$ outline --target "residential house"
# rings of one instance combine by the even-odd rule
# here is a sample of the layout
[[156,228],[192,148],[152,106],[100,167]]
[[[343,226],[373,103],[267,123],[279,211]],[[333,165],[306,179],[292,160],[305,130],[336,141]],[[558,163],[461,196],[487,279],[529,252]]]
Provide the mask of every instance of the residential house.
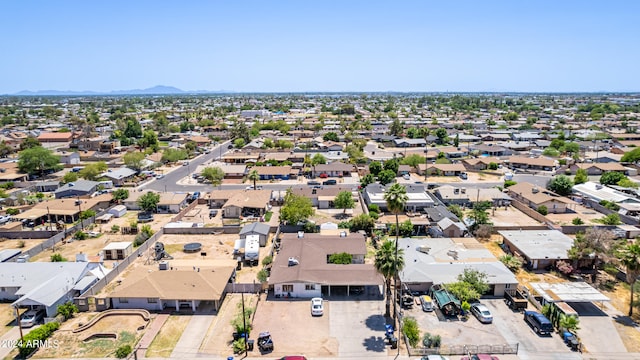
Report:
[[153,311],[172,310],[179,311],[183,308],[195,312],[202,304],[210,304],[215,312],[219,310],[226,293],[226,288],[235,276],[235,267],[231,265],[222,265],[218,262],[202,260],[191,260],[187,261],[171,260],[170,265],[162,262],[153,269],[147,266],[134,268],[113,291],[107,295],[110,300],[112,309],[145,309]]
[[222,157],[222,161],[229,164],[244,164],[252,162],[256,162],[260,159],[260,155],[257,153],[248,152],[239,152],[225,153]]
[[473,151],[477,151],[480,155],[497,157],[495,156],[504,156],[509,155],[513,152],[501,146],[490,144],[478,144],[472,146],[471,149]]
[[98,280],[104,277],[108,271],[98,264],[83,262],[29,262],[25,263],[3,262],[0,266],[0,299],[12,302],[12,307],[27,307],[31,309],[44,310],[47,317],[54,317],[57,313],[58,306],[73,300],[74,296],[79,296]]
[[402,138],[400,139],[394,139],[393,142],[396,148],[397,147],[403,148],[408,147],[424,147],[428,144],[424,138],[417,138],[413,139],[407,138]]
[[160,199],[158,203],[157,210],[158,213],[179,213],[183,208],[187,206],[188,193],[184,193],[172,192],[160,192]]
[[[291,189],[294,194],[308,198],[312,201],[313,206],[319,209],[333,209],[335,197],[341,192],[345,191],[352,192],[352,186],[342,186],[338,185],[336,186],[327,186],[320,188],[311,188],[307,186],[303,186]],[[357,196],[354,197],[357,204]]]
[[637,197],[595,182],[586,182],[586,183],[574,185],[573,190],[572,188],[573,193],[585,199],[593,201],[598,203],[604,200],[615,203],[622,204],[640,204],[640,199]]
[[100,176],[107,178],[113,182],[114,186],[123,186],[126,182],[130,180],[135,176],[137,172],[133,170],[126,167],[122,167],[117,169],[109,169]]
[[510,253],[525,258],[527,268],[534,270],[541,269],[547,269],[555,265],[558,260],[570,261],[568,257],[568,250],[572,247],[574,242],[571,238],[559,231],[555,230],[519,230],[507,231],[503,230],[498,232],[503,238],[504,245]]
[[259,217],[265,214],[266,210],[271,198],[271,190],[244,190],[234,193],[222,207],[223,211],[223,217],[228,218],[253,217]]
[[552,159],[542,157],[536,158],[524,157],[512,156],[507,160],[510,167],[516,169],[526,169],[542,171],[551,171],[555,170],[556,165],[556,161]]
[[95,197],[79,199],[69,198],[50,200],[37,203],[31,208],[20,213],[14,216],[17,220],[28,220],[32,221],[37,225],[48,223],[54,224],[60,221],[69,224],[79,220],[81,211],[92,210],[97,213],[108,208],[112,200],[111,194],[104,194]]
[[336,177],[351,176],[351,172],[356,171],[353,165],[335,161],[331,163],[325,164],[320,164],[313,166],[312,177],[320,177],[324,174],[329,177]]
[[570,170],[574,175],[578,169],[584,169],[587,173],[587,175],[601,175],[607,172],[619,172],[623,174],[627,174],[627,169],[619,163],[610,163],[579,163],[571,165]]
[[68,143],[72,141],[73,135],[71,132],[42,132],[37,138],[40,143]]
[[[303,233],[282,234],[279,251],[273,262],[269,279],[269,285],[273,290],[276,297],[287,297],[308,298],[326,296],[349,296],[354,288],[360,289],[364,288],[367,294],[376,295],[380,294],[379,288],[383,283],[383,279],[372,264],[365,264],[364,258],[367,252],[364,238],[359,234],[349,234],[345,232],[337,236]],[[352,256],[352,264],[334,264],[329,262],[330,254],[347,253]]]
[[490,202],[495,206],[505,206],[509,204],[511,200],[510,196],[495,188],[489,188],[485,189],[465,187],[456,187],[449,185],[444,185],[435,189],[435,194],[446,206],[454,204],[466,207],[470,207],[477,202]]
[[26,181],[28,178],[28,174],[23,173],[19,170],[18,166],[18,162],[12,161],[7,161],[9,162],[0,163],[0,182],[13,182]]
[[59,157],[59,162],[62,164],[71,165],[75,165],[80,164],[81,160],[80,159],[80,154],[76,152],[60,151],[53,154]]
[[494,157],[484,156],[485,157],[461,159],[461,163],[465,166],[466,169],[473,171],[479,171],[488,169],[491,163],[498,164],[496,165],[501,165],[503,161],[498,158]]
[[418,164],[418,174],[424,175],[426,168],[427,170],[427,175],[436,176],[458,176],[466,171],[466,169],[462,163],[457,163],[453,164]]
[[577,204],[574,201],[559,195],[547,189],[539,187],[530,183],[525,182],[521,182],[508,187],[508,193],[513,199],[521,202],[533,209],[537,211],[543,206],[547,209],[548,213],[565,213],[566,211]]
[[[422,185],[416,184],[410,184],[406,186],[407,197],[408,199],[405,205],[405,210],[409,211],[418,212],[425,208],[434,207],[435,202]],[[378,183],[368,184],[363,193],[364,199],[367,205],[374,204],[378,205],[381,210],[386,211],[387,207],[384,197],[386,191],[391,185],[390,183],[385,187]]]
[[273,179],[282,180],[288,180],[290,176],[295,175],[292,171],[292,166],[253,166],[248,172],[257,171],[260,177],[260,180],[275,180]]
[[467,232],[467,228],[463,223],[459,221],[455,222],[449,218],[444,218],[437,223],[440,230],[445,237],[453,238],[457,238],[465,236]]
[[457,281],[457,277],[467,269],[473,269],[487,274],[489,289],[486,295],[502,297],[506,289],[516,288],[518,282],[513,273],[488,250],[472,238],[400,238],[398,247],[404,250],[405,267],[400,273],[400,279],[411,291],[428,292],[433,285],[453,283]]
[[81,197],[88,196],[92,194],[97,191],[97,187],[99,184],[99,182],[86,180],[78,180],[76,181],[67,183],[59,188],[54,192],[56,200],[57,199],[73,197]]

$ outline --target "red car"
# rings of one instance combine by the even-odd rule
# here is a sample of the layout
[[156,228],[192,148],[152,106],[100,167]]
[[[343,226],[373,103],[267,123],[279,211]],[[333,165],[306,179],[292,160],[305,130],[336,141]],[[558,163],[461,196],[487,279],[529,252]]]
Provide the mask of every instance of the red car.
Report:
[[306,360],[308,359],[304,356],[286,356],[279,359],[277,360]]
[[321,178],[328,178],[328,174],[324,173],[322,173],[318,176]]

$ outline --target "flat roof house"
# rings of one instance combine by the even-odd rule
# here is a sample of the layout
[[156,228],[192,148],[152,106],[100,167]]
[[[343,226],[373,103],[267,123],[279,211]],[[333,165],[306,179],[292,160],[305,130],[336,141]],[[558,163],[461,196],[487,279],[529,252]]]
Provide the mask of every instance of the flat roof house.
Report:
[[54,192],[56,199],[66,198],[71,197],[81,197],[90,195],[96,192],[99,183],[94,181],[84,180],[78,180],[73,182],[68,183],[60,187]]
[[[282,235],[280,249],[273,263],[269,280],[269,286],[274,288],[275,297],[296,297],[307,298],[336,295],[350,295],[352,288],[365,289],[367,294],[376,295],[380,294],[380,287],[383,283],[383,279],[372,264],[364,264],[364,258],[367,252],[365,241],[361,234],[327,235],[300,233],[287,234]],[[352,264],[333,264],[328,261],[330,254],[347,253],[353,255]]]
[[356,171],[353,165],[336,161],[328,164],[319,164],[314,166],[313,169],[312,176],[317,177],[321,176],[321,174],[325,174],[329,177],[336,177],[351,176],[351,172]]
[[486,273],[490,288],[487,294],[493,296],[503,296],[505,289],[515,288],[518,282],[513,273],[488,250],[472,238],[400,238],[398,247],[404,250],[405,267],[400,274],[400,279],[413,291],[428,291],[433,285],[457,282],[457,276],[467,268],[473,269]]
[[235,218],[252,216],[257,217],[264,215],[265,210],[271,199],[271,190],[243,190],[232,195],[222,207],[223,211],[223,217],[228,218]]
[[540,269],[545,269],[553,266],[557,260],[569,261],[567,251],[572,247],[574,242],[571,238],[559,231],[555,230],[532,230],[504,231],[497,232],[503,237],[505,245],[511,253],[525,258],[526,266],[533,270]]
[[[435,202],[425,190],[424,186],[416,184],[417,185],[411,184],[406,186],[406,190],[408,199],[404,209],[416,212],[426,208],[433,207]],[[385,187],[378,183],[368,184],[363,193],[364,200],[368,204],[376,204],[383,210],[387,209],[386,201],[383,199],[387,188],[391,186],[391,183]]]
[[124,167],[116,169],[109,169],[100,176],[108,177],[107,178],[112,181],[115,186],[122,186],[127,181],[133,177],[137,172],[134,170]]

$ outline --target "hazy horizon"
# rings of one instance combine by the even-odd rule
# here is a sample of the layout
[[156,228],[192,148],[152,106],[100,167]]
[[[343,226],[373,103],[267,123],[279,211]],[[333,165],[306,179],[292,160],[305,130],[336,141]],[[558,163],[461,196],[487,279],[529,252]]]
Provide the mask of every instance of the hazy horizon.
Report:
[[469,0],[441,3],[410,1],[395,3],[380,1],[267,2],[247,1],[224,3],[203,1],[169,2],[116,0],[104,3],[69,1],[61,3],[42,1],[0,3],[0,29],[5,35],[5,56],[0,58],[0,94],[11,95],[22,91],[107,92],[149,88],[161,84],[190,92],[202,90],[233,93],[570,93],[632,93],[640,91],[640,50],[634,45],[640,32],[640,2],[562,1],[513,2],[507,1],[474,2]]

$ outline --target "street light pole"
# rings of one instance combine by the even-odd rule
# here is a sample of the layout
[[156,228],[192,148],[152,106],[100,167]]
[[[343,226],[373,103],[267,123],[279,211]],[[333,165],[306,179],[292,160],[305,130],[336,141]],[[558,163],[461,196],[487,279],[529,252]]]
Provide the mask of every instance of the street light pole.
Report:
[[78,195],[77,199],[77,203],[79,211],[79,216],[81,227],[81,231],[83,231],[84,230],[83,225],[82,213],[81,206],[81,201]]

